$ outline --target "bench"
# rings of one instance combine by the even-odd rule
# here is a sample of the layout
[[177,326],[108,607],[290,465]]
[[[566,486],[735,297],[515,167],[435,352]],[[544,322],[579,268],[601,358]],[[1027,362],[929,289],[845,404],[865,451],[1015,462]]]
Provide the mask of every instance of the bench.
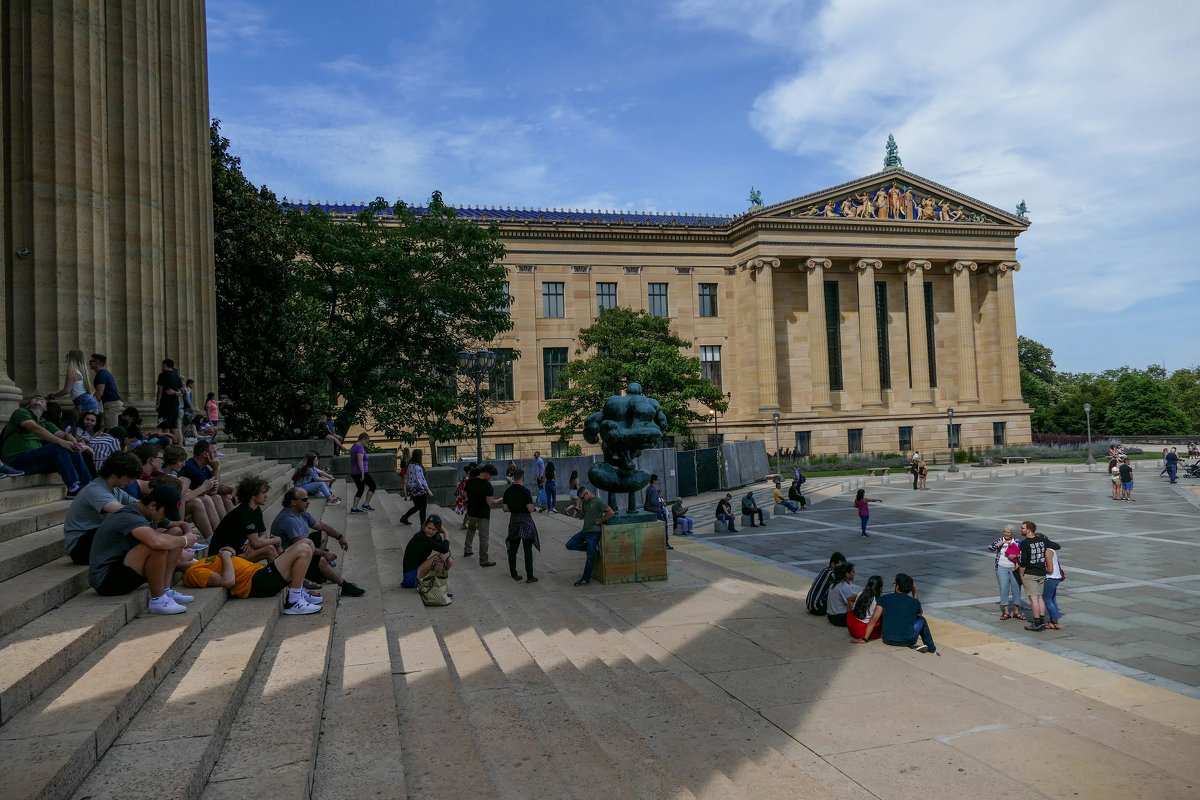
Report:
[[868,469],[868,474],[870,477],[874,477],[878,475],[883,476],[888,476],[891,468],[886,467],[882,468],[874,468]]
[[1019,456],[1010,456],[1008,457],[1004,457],[1004,461],[1006,465],[1014,463],[1019,462],[1023,464],[1027,464],[1029,460],[1029,457]]
[[[759,509],[762,513],[762,518],[764,523],[771,518],[772,515],[771,510],[760,506]],[[751,515],[742,513],[741,516],[741,521],[743,526],[750,526],[752,518]],[[754,524],[758,524],[756,520]]]

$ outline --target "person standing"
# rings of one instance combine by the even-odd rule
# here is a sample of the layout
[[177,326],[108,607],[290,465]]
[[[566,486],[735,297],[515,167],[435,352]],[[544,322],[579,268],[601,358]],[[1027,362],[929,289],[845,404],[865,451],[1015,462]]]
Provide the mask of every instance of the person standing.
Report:
[[1023,539],[1020,544],[1019,568],[1023,586],[1030,601],[1033,617],[1030,625],[1025,626],[1026,631],[1041,632],[1045,627],[1045,605],[1043,595],[1047,571],[1047,539],[1036,532],[1037,525],[1031,521],[1024,521],[1021,526],[1021,532]]
[[557,514],[556,496],[557,492],[556,483],[556,478],[557,472],[553,460],[546,463],[544,478],[545,488],[547,501],[548,513],[553,514]]
[[490,520],[490,509],[501,504],[496,500],[491,482],[498,472],[493,464],[486,464],[472,470],[465,487],[466,501],[465,500],[467,529],[464,545],[464,557],[473,556],[472,546],[477,533],[479,544],[479,563],[481,567],[490,567],[497,563],[489,559]]
[[601,526],[614,516],[614,511],[594,494],[584,486],[580,486],[579,495],[583,505],[583,524],[581,530],[572,537],[565,545],[566,549],[585,552],[586,557],[583,575],[574,585],[578,587],[590,584],[601,532]]
[[875,498],[869,498],[865,497],[865,489],[858,489],[853,505],[856,507],[860,520],[861,528],[861,535],[867,538],[867,527],[869,519],[869,503],[874,502],[882,502],[882,500]]
[[1016,569],[1020,553],[1019,543],[1014,540],[1014,531],[1012,525],[1005,525],[1000,536],[990,545],[989,550],[996,552],[996,571],[1000,595],[1001,620],[1015,618],[1023,621],[1027,619],[1020,613],[1020,599],[1021,587]]
[[[350,513],[362,513],[376,510],[369,504],[376,490],[376,484],[373,478],[369,473],[369,458],[366,450],[366,446],[369,440],[369,434],[362,432],[358,437],[356,442],[350,449],[350,475],[356,487],[356,493],[353,499],[352,506]],[[425,516],[423,512],[421,516],[423,526]]]
[[914,452],[910,465],[910,470],[909,470],[913,477],[913,491],[918,490],[919,486],[920,465],[921,457],[919,452]]
[[539,492],[544,488],[545,476],[545,462],[542,458],[539,451],[535,451],[534,456],[535,480],[536,486]]
[[175,444],[181,445],[183,440],[180,424],[180,399],[183,389],[183,384],[172,359],[168,358],[161,362],[162,369],[156,381],[156,405],[159,422],[158,427],[169,434]]
[[518,466],[514,471],[513,482],[504,493],[502,500],[502,506],[510,515],[506,544],[510,576],[518,582],[523,577],[516,571],[516,555],[519,547],[523,547],[527,583],[535,583],[539,579],[533,575],[533,559],[532,550],[535,546],[540,552],[540,542],[536,525],[533,518],[536,507],[533,497],[530,492],[523,484],[524,470]]
[[422,530],[425,524],[429,489],[422,466],[422,449],[413,449],[410,462],[406,470],[404,482],[407,494],[413,505],[399,520],[402,524],[411,524],[408,519],[414,512],[418,513]]
[[1061,567],[1060,555],[1053,549],[1047,549],[1046,553],[1048,570],[1043,591],[1043,599],[1049,619],[1046,623],[1046,628],[1054,630],[1060,630],[1058,623],[1060,616],[1057,600],[1057,589],[1064,577]]
[[106,431],[117,426],[119,416],[124,407],[113,375],[106,367],[107,358],[104,354],[94,353],[90,356],[89,368],[94,371],[93,381],[94,395],[101,408],[102,418],[101,428]]
[[1171,447],[1169,451],[1164,458],[1165,464],[1165,468],[1171,484],[1177,483],[1177,476],[1179,459],[1176,447]]
[[100,411],[100,404],[94,395],[90,379],[83,365],[83,354],[81,350],[73,349],[67,353],[64,384],[62,389],[49,395],[47,399],[56,399],[62,396],[69,395],[75,408],[81,413]]
[[1121,500],[1135,502],[1134,498],[1132,498],[1133,484],[1133,469],[1128,457],[1123,457],[1119,466],[1119,475],[1121,482]]

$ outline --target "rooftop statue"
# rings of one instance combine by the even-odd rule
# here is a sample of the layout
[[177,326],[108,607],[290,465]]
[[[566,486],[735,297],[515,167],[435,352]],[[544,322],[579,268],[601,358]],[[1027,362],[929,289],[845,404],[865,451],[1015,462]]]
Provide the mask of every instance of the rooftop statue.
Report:
[[749,200],[751,208],[759,208],[763,207],[761,191],[756,189],[752,185],[749,195]]
[[1018,217],[1025,218],[1027,217],[1027,207],[1023,198],[1022,201],[1017,205],[1016,210],[1016,214]]
[[610,492],[610,503],[615,510],[611,495],[622,492],[632,494],[649,483],[650,473],[637,468],[635,460],[643,450],[658,447],[667,428],[667,420],[657,400],[643,396],[640,384],[631,382],[626,389],[626,394],[610,396],[601,410],[590,415],[585,422],[583,433],[585,440],[593,444],[601,442],[604,460],[594,464],[588,469],[588,477],[595,486]]
[[886,155],[884,165],[885,169],[894,168],[902,168],[903,165],[898,152],[898,147],[892,134],[889,134],[886,151]]

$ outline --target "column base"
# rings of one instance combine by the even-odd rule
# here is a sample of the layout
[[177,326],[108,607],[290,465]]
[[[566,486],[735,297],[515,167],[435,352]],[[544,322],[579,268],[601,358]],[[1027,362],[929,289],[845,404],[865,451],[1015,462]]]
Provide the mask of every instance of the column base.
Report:
[[6,421],[21,403],[24,397],[22,390],[15,384],[5,378],[4,380],[0,381],[0,413]]

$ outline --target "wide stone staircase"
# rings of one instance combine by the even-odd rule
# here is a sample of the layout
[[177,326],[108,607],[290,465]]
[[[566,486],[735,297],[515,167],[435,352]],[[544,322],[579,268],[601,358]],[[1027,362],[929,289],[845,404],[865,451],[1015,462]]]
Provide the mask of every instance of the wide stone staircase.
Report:
[[[937,718],[954,737],[1019,725],[1027,701],[989,697],[1002,675],[956,659],[852,648],[822,620],[803,615],[803,583],[760,585],[713,559],[689,556],[700,544],[677,540],[668,583],[573,588],[583,557],[561,548],[579,522],[540,514],[543,550],[535,557],[540,583],[513,582],[504,564],[505,514],[493,517],[490,570],[463,556],[459,519],[441,509],[454,541],[453,605],[426,609],[415,592],[400,589],[403,549],[415,528],[397,523],[408,504],[396,494],[378,493],[372,514],[349,514],[349,491],[340,507],[313,502],[312,513],[347,534],[350,550],[338,559],[344,575],[368,591],[362,598],[339,598],[336,586],[325,585],[325,611],[308,617],[281,617],[281,599],[228,600],[223,589],[199,590],[186,615],[147,617],[145,589],[125,598],[100,598],[86,585],[86,570],[62,556],[63,491],[55,475],[0,481],[0,765],[0,798],[604,798],[862,798],[911,795],[913,786],[871,787],[821,751],[844,722],[865,731],[851,697],[845,721],[828,712],[838,704],[814,704],[810,717],[781,723],[768,697],[834,696],[847,685],[883,693],[893,678],[946,698]],[[1170,773],[1154,785],[1157,798],[1187,795],[1196,733],[1140,722],[1128,734],[1145,745],[1137,764]],[[277,511],[292,468],[225,447],[223,481],[255,472],[271,481],[268,524]],[[944,787],[925,786],[924,796],[961,797],[981,762],[944,758],[939,750],[926,769],[948,773]],[[807,664],[790,677],[744,683],[755,670],[788,669]],[[1062,717],[1085,714],[1085,704],[1068,697],[1053,708]],[[996,796],[1046,796],[1019,791],[988,772]],[[1126,769],[1112,750],[1100,760],[1139,781],[1146,773]],[[785,733],[790,725],[812,727],[812,738]],[[867,718],[892,695],[873,694]],[[1110,714],[1089,709],[1111,730]],[[919,668],[941,671],[937,682]]]

